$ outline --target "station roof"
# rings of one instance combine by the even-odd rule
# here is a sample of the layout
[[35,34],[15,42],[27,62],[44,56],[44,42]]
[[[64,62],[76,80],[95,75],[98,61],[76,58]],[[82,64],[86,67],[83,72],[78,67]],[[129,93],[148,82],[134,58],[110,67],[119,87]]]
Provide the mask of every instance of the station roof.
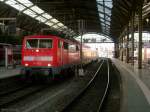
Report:
[[[101,33],[111,37],[114,41],[120,35],[124,28],[128,23],[131,17],[131,12],[135,11],[137,8],[138,4],[143,2],[143,0],[29,0],[0,0],[0,17],[16,17],[18,26],[22,28],[28,29],[32,31],[39,31],[43,28],[50,28],[58,31],[59,32],[69,33],[71,35],[77,35],[79,32],[79,25],[78,27],[79,21],[77,20],[83,20],[84,22],[84,32],[92,32]],[[16,9],[17,10],[11,10],[10,6]],[[35,19],[35,21],[31,21],[31,18]]]

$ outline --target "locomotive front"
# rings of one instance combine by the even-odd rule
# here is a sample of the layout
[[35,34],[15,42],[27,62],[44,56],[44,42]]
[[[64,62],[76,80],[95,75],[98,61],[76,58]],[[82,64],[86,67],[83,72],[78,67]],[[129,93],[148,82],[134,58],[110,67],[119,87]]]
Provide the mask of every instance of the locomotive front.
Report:
[[51,73],[51,68],[55,66],[56,65],[55,63],[54,54],[55,56],[54,50],[55,52],[54,45],[54,39],[50,37],[46,36],[31,36],[29,37],[25,37],[23,42],[22,53],[22,64],[24,67],[22,71],[26,73],[24,74],[28,74],[41,73],[42,71],[42,74],[48,73],[48,75],[50,71]]

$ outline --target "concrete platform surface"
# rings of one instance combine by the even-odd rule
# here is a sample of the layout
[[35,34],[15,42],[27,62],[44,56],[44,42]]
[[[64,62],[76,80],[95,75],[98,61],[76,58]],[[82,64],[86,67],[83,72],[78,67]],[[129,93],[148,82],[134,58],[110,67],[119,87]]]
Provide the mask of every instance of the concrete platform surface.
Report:
[[0,79],[2,79],[15,76],[20,74],[20,72],[21,66],[18,66],[15,68],[10,67],[6,69],[5,67],[0,67]]
[[140,69],[140,70],[132,66],[131,65],[121,61],[117,59],[112,59],[113,63],[115,64],[119,71],[122,78],[122,80],[123,96],[122,101],[121,112],[150,112],[150,70],[142,69]]

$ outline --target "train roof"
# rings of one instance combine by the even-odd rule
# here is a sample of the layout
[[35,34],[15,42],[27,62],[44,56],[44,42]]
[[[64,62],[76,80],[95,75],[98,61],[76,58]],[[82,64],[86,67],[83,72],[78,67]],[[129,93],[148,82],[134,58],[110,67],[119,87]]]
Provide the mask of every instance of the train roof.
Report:
[[75,40],[70,39],[72,40],[68,39],[62,38],[58,36],[52,35],[31,35],[23,37],[26,39],[27,37],[27,39],[34,38],[38,38],[36,39],[41,38],[56,38],[64,40],[68,42],[73,42],[79,44],[80,44],[80,42],[74,39]]
[[53,37],[57,38],[61,38],[60,37],[52,35],[30,35],[28,36],[23,37],[26,38],[55,38]]

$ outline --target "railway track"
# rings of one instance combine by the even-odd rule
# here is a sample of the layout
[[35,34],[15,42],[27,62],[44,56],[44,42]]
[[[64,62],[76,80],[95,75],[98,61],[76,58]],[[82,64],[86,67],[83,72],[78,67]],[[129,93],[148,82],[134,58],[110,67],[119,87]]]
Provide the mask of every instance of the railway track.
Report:
[[108,59],[104,59],[106,60],[103,60],[97,71],[92,79],[85,87],[80,94],[73,99],[67,106],[63,108],[61,112],[99,112],[102,106],[108,90],[109,86],[109,63]]
[[49,86],[47,85],[48,86],[42,85],[38,86],[34,85],[33,86],[29,86],[19,89],[15,91],[10,92],[2,95],[0,95],[0,110],[3,111],[3,108],[7,107],[7,106],[17,102],[18,101],[19,101],[26,98],[27,97],[28,97],[34,94],[35,93],[36,93],[43,90],[44,89],[45,89]]
[[[63,112],[69,111],[80,112],[89,112],[86,110],[82,110],[87,108],[89,111],[90,112],[98,112],[98,110],[100,110],[103,103],[103,101],[107,93],[108,88],[109,84],[109,71],[108,60],[101,60],[95,70],[98,68],[98,69],[94,75],[94,77],[88,81],[87,85],[82,87],[84,87],[83,91],[82,89],[76,96],[78,97],[75,97],[65,104],[65,106],[58,109],[58,112],[62,111]],[[19,112],[17,111],[23,109],[22,107],[18,107],[14,108],[16,106],[13,104],[16,104],[27,101],[24,99],[28,99],[34,95],[38,93],[45,95],[46,95],[46,91],[50,94],[49,90],[51,90],[51,87],[54,87],[49,85],[31,85],[33,86],[23,88],[16,91],[13,91],[6,94],[0,95],[0,112],[8,112],[7,108],[10,111],[11,108],[15,109],[19,109],[16,111],[14,110],[12,111]],[[98,98],[95,100],[95,104],[98,104],[97,107],[92,107],[96,109],[96,111],[88,109],[83,101],[88,102],[89,99],[91,103],[92,101],[93,103],[92,99],[96,99],[93,96],[95,96]],[[49,95],[46,99],[43,99],[43,103],[39,105],[45,105],[44,103],[48,102],[48,97],[52,97],[55,93],[59,100],[61,98],[62,94],[64,94],[68,91],[63,91],[59,96],[57,93],[57,88],[59,91],[60,87],[59,88],[57,87],[62,84],[60,84],[57,86],[56,87],[56,93],[54,92],[52,95],[52,96]],[[37,108],[40,106],[36,106],[36,102],[35,105],[32,106],[28,108],[25,109],[27,109],[31,108],[31,110],[35,110],[39,110],[35,112],[41,112],[39,111],[41,110]],[[108,83],[106,84],[97,83],[97,82],[101,82],[103,81]],[[106,88],[102,90],[100,91],[96,91],[100,88]],[[98,96],[99,93],[102,96]],[[89,96],[91,96],[93,97],[89,98]],[[92,105],[88,107],[91,108]],[[83,107],[82,109],[78,107]],[[35,107],[33,109],[31,107]],[[76,82],[75,80],[74,84]],[[54,85],[55,87],[55,84],[53,84]],[[57,98],[52,98],[55,99]],[[42,103],[42,100],[40,100],[41,101]],[[38,101],[37,104],[39,103]],[[46,111],[41,111],[44,112]],[[27,103],[29,103],[28,101]],[[53,110],[55,110],[54,108]],[[51,110],[49,111],[51,112]],[[105,70],[106,69],[108,70]],[[88,100],[85,100],[86,99]],[[15,106],[12,106],[13,105]],[[82,106],[79,106],[80,105]],[[49,108],[50,110],[50,107]]]

